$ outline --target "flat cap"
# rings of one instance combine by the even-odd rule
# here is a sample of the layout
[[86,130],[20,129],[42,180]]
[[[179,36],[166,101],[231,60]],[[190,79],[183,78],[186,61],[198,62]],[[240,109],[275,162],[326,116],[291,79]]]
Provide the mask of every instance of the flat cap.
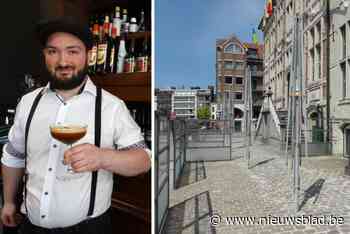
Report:
[[57,18],[48,20],[41,20],[36,26],[36,32],[39,40],[42,46],[46,46],[47,41],[50,35],[57,32],[64,32],[69,33],[79,38],[85,45],[87,49],[93,48],[92,47],[93,42],[92,37],[90,30],[87,25],[82,24],[76,19],[69,17],[61,17]]

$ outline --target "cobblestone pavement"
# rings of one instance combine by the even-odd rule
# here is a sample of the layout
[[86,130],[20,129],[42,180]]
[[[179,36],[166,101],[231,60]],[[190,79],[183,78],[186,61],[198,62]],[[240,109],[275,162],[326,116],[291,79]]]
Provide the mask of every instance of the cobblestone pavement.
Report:
[[[219,233],[268,234],[272,233],[291,234],[305,234],[310,233],[325,234],[350,233],[350,177],[344,175],[344,170],[347,160],[333,156],[324,156],[303,158],[301,172],[300,210],[296,213],[291,197],[290,177],[286,165],[286,159],[282,155],[277,145],[271,145],[255,142],[252,148],[252,157],[250,163],[250,169],[247,168],[247,162],[244,157],[244,148],[237,147],[233,154],[235,160],[229,161],[187,163],[178,188],[170,192],[170,209],[164,233]],[[298,217],[298,225],[267,225],[257,224],[259,217],[265,217],[262,221],[266,222],[287,217]],[[244,217],[256,217],[254,225],[226,224],[226,218],[231,216]],[[322,222],[324,216],[333,217],[332,221],[344,222],[340,225],[316,225],[316,217],[321,217]],[[221,217],[217,225],[211,225],[208,217],[217,218]],[[313,225],[302,224],[307,219],[311,220]],[[203,148],[203,154],[208,153]]]

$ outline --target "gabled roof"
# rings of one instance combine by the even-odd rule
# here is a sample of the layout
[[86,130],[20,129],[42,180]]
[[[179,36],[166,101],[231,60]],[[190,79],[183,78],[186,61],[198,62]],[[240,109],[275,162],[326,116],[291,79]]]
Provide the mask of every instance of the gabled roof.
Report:
[[257,49],[258,57],[262,59],[263,59],[264,53],[264,46],[263,44],[259,44],[257,45],[254,43],[246,43],[248,42],[242,44],[246,47],[245,48]]
[[227,45],[232,42],[234,42],[238,44],[243,48],[244,48],[244,46],[242,42],[233,34],[228,37],[223,39],[217,39],[216,42],[216,46],[222,48],[223,48]]

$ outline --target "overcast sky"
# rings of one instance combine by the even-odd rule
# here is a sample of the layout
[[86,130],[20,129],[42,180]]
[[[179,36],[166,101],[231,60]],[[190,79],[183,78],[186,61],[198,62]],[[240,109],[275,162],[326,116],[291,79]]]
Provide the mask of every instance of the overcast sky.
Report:
[[[264,12],[264,8],[265,0],[155,0],[155,87],[160,88],[167,88],[171,86],[179,87],[183,85],[186,87],[193,86],[200,86],[204,88],[210,85],[215,85],[215,45],[216,39],[229,37],[228,36],[234,34],[244,42],[252,42],[252,31],[253,27],[258,31],[257,27]],[[259,42],[263,43],[263,37],[260,30],[258,36]]]

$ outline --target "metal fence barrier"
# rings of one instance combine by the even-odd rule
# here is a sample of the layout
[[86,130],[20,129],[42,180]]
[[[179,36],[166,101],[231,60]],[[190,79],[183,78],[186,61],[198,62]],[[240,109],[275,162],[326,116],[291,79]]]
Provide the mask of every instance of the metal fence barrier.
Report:
[[213,161],[228,160],[232,160],[232,121],[228,120],[186,120],[186,127],[185,131],[186,139],[185,146],[186,144],[186,162],[203,161]]
[[160,233],[163,229],[168,212],[169,204],[169,193],[170,189],[169,184],[169,176],[170,154],[170,123],[167,117],[156,112],[155,115],[155,165],[155,181],[154,185],[155,193],[155,227],[156,233]]
[[186,130],[185,132],[186,126],[186,122],[183,120],[172,120],[171,123],[172,128],[173,146],[173,156],[174,174],[173,181],[174,185],[174,189],[178,189],[178,182],[181,176],[184,167],[186,155]]

